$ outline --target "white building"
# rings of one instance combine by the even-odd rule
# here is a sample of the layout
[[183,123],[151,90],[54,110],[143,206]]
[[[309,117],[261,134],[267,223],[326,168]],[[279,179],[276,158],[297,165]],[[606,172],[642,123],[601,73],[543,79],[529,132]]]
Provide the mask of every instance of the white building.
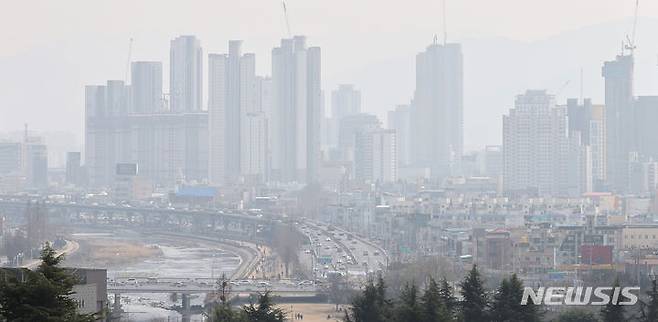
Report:
[[247,177],[251,180],[260,181],[264,180],[266,174],[267,156],[267,117],[264,110],[261,97],[263,89],[263,81],[255,76],[255,55],[247,53],[243,55],[241,51],[241,41],[235,40],[229,42],[229,55],[209,54],[209,98],[210,146],[210,177],[212,183],[226,183],[235,182],[243,177]]
[[171,41],[170,54],[170,109],[174,112],[193,112],[201,110],[202,102],[202,74],[203,76],[202,63],[203,58],[200,41],[194,36],[180,36]]
[[321,52],[319,47],[306,48],[306,40],[304,36],[296,36],[291,39],[281,39],[281,46],[272,49],[272,118],[270,122],[271,147],[272,155],[272,179],[281,182],[312,182],[316,180],[319,168],[320,156],[320,141],[322,100],[321,83]]
[[356,134],[355,158],[354,163],[354,176],[356,180],[367,182],[393,182],[397,180],[397,175],[398,163],[397,158],[396,135],[395,130],[385,129],[367,129]]
[[570,151],[576,151],[571,146],[568,134],[568,123],[566,109],[555,105],[555,97],[546,93],[546,91],[528,90],[525,94],[516,96],[515,108],[511,109],[508,115],[503,116],[503,187],[506,192],[511,193],[517,192],[522,193],[557,195],[569,193],[569,181]]

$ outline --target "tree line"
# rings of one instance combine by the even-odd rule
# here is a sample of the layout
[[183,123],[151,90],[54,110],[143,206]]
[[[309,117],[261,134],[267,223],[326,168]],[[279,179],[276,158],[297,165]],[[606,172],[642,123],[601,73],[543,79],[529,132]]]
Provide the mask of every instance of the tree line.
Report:
[[658,288],[654,279],[651,289],[646,292],[645,300],[639,301],[640,309],[629,313],[625,306],[611,303],[603,306],[599,312],[582,309],[569,309],[549,319],[547,312],[543,306],[534,304],[530,298],[527,305],[521,304],[524,289],[522,281],[514,274],[504,279],[494,291],[488,291],[484,286],[483,279],[475,264],[459,284],[459,298],[448,281],[444,278],[437,282],[431,277],[421,291],[414,283],[406,283],[396,298],[387,297],[387,285],[381,276],[375,281],[371,280],[354,299],[344,318],[344,322],[540,322],[544,321],[559,322],[620,322],[624,321],[658,322]]

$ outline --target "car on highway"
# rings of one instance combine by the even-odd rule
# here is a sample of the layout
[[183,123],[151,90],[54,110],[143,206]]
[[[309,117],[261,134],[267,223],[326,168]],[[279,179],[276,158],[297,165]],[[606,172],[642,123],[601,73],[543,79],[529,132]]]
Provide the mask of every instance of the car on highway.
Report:
[[313,281],[307,280],[303,280],[298,283],[298,286],[311,286],[315,283]]

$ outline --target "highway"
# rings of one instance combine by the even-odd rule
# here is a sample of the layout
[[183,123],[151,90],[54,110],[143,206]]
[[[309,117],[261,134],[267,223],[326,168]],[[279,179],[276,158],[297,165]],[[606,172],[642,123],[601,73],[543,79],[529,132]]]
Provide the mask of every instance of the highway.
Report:
[[[333,272],[338,272],[351,275],[362,276],[382,270],[386,270],[387,260],[387,256],[384,250],[377,246],[355,235],[337,227],[307,220],[297,224],[298,229],[309,238],[311,248],[303,250],[308,263],[309,259],[313,264],[312,270],[317,278],[325,278]],[[313,257],[311,260],[307,257]]]

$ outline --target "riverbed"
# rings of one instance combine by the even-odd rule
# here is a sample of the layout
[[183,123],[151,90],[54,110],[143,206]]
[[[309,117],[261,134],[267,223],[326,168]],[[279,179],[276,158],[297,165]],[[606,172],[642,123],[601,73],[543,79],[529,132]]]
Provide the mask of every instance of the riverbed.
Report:
[[[228,276],[239,267],[241,260],[236,254],[223,250],[221,246],[210,242],[181,238],[171,238],[154,235],[149,235],[127,230],[123,231],[114,231],[91,230],[71,234],[71,238],[82,244],[79,253],[72,255],[65,264],[71,266],[79,266],[93,268],[106,268],[109,279],[132,277],[152,277],[161,278],[165,277],[186,278],[219,278],[224,274]],[[125,321],[180,321],[181,317],[177,312],[168,309],[176,303],[180,305],[180,297],[174,299],[171,294],[122,294],[121,298]],[[191,296],[191,305],[202,305],[205,295]],[[202,321],[201,316],[194,316],[191,321]],[[109,295],[109,300],[113,303],[114,297]]]

